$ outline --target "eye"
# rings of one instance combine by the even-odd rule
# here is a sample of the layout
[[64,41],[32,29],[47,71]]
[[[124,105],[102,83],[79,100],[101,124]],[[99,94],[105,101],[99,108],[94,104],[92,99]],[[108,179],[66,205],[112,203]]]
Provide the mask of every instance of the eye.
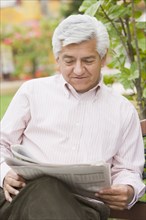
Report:
[[75,62],[74,61],[73,59],[66,59],[64,60],[65,64],[70,65],[71,65]]
[[88,59],[83,61],[87,64],[91,64],[96,60],[91,59]]

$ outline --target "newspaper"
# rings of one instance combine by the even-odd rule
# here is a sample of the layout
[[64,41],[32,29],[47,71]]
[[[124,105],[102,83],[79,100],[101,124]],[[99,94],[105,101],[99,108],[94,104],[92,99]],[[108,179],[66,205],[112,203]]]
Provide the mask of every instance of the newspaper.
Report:
[[18,174],[22,176],[27,180],[33,179],[42,176],[47,175],[52,176],[59,179],[63,181],[67,184],[69,185],[73,192],[78,194],[92,198],[94,198],[95,192],[97,192],[101,189],[106,187],[110,187],[111,183],[110,170],[109,164],[102,162],[97,163],[99,164],[68,164],[70,165],[57,164],[43,163],[29,157],[31,155],[28,155],[25,149],[22,145],[13,145],[11,149],[12,151],[13,157],[5,157],[5,160],[8,165]]

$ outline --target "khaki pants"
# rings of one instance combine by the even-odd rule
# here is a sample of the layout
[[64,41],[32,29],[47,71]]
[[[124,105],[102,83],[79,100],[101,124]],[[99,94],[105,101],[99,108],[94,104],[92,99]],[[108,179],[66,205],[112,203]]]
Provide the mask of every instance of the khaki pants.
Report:
[[70,191],[67,185],[63,183],[55,178],[47,176],[45,176],[28,182],[24,188],[20,192],[17,196],[14,197],[12,202],[10,203],[6,201],[4,195],[3,190],[4,189],[0,188],[0,219],[3,220],[106,220],[108,217],[109,211],[107,207],[102,207],[101,211],[94,208],[88,204],[86,204],[82,201],[79,201]]

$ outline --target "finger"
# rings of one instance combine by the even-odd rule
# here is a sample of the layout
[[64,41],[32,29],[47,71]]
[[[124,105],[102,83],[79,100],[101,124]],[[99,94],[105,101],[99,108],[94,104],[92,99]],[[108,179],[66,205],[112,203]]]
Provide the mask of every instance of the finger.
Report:
[[103,199],[99,199],[110,207],[117,207],[119,209],[124,209],[128,206],[127,205],[125,202],[121,201],[112,201]]
[[6,180],[5,181],[5,185],[9,185],[13,187],[20,188],[21,188],[25,186],[25,182],[20,181],[15,179],[14,178],[9,176],[9,178],[8,176]]
[[115,201],[120,201],[121,200],[121,196],[112,194],[96,193],[95,195],[98,199],[99,198],[111,201],[115,200],[113,201],[117,200]]
[[[14,172],[14,177],[13,175],[14,179],[15,179],[22,182],[25,182],[25,179],[21,176],[15,173]],[[12,175],[11,176],[12,178]]]
[[4,193],[6,201],[11,202],[12,202],[12,198],[7,190],[5,188]]
[[113,195],[98,195],[97,197],[101,199],[107,200],[110,201],[115,201],[117,202],[120,201],[118,202],[123,201],[123,197],[122,199],[121,197],[116,195],[117,196]]
[[18,180],[24,183],[25,183],[25,179],[23,177],[19,176],[18,175],[19,179]]
[[127,197],[125,196],[115,196],[104,195],[97,197],[104,202],[108,203],[109,204],[114,204],[117,205],[115,204],[125,206],[127,205]]
[[113,185],[109,188],[105,188],[100,190],[99,193],[102,194],[110,194],[108,195],[112,194],[116,194],[114,195],[118,194],[117,195],[122,193],[126,193],[127,191],[127,186],[120,184],[122,185]]
[[120,210],[124,210],[125,208],[125,207],[114,205],[110,205],[106,204],[111,208],[109,209]]
[[119,188],[118,190],[114,188],[108,188],[110,189],[105,189],[101,190],[96,194],[101,195],[114,195],[117,196],[115,195],[119,196],[121,194],[121,190]]
[[102,201],[107,204],[110,205],[121,207],[125,207],[126,205],[126,203],[125,202],[111,201],[105,200],[103,199]]
[[16,173],[12,170],[10,170],[6,176],[5,178],[8,179],[8,178],[12,178],[19,181],[24,182],[25,182],[25,179],[21,176]]
[[18,190],[11,186],[7,184],[4,190],[10,194],[12,195],[16,195],[20,192]]
[[6,177],[7,178],[11,177],[16,180],[19,180],[20,178],[21,177],[14,172],[12,170],[10,173],[9,171]]
[[20,181],[12,179],[11,182],[11,184],[10,185],[14,187],[19,188],[25,187],[26,183],[25,185],[25,182]]

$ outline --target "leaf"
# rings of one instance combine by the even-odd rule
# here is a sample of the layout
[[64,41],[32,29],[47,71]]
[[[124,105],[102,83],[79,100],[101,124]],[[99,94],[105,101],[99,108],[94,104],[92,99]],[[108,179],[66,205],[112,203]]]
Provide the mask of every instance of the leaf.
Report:
[[134,0],[134,4],[137,4],[141,2],[141,0]]
[[130,10],[130,9],[127,5],[127,8],[124,7],[119,5],[113,5],[107,12],[111,19],[119,18],[120,17],[124,17],[124,16],[129,14]]
[[137,64],[138,63],[134,62],[131,64],[130,71],[130,76],[127,78],[130,80],[134,80],[138,78],[139,77],[139,73],[138,69]]
[[138,19],[142,14],[142,12],[140,11],[135,11],[134,17],[136,18],[134,19]]
[[108,85],[112,85],[116,80],[116,75],[114,74],[107,75],[109,74],[105,75],[104,74],[103,79],[105,84]]
[[97,2],[94,4],[86,10],[85,14],[87,14],[93,16],[95,15],[97,11],[101,4],[100,2]]
[[[142,71],[142,81],[146,82],[146,65],[145,65]],[[145,86],[146,88],[146,83]]]
[[146,98],[146,88],[144,88],[143,93],[143,97]]
[[130,80],[134,80],[138,78],[139,76],[139,71],[137,69],[133,72],[132,72],[128,79]]
[[138,44],[139,48],[144,52],[146,51],[146,38],[142,38],[144,39],[139,39]]
[[121,73],[119,75],[118,73],[119,83],[120,81],[123,85],[125,89],[132,88],[133,86],[133,81],[128,79],[130,72],[130,70],[124,67],[121,69]]
[[79,12],[84,12],[91,6],[96,3],[97,3],[97,0],[84,0],[82,4],[79,8]]
[[117,57],[113,57],[115,58],[112,58],[112,60],[108,65],[109,68],[119,68],[119,64],[120,65],[118,61]]
[[136,27],[139,29],[146,29],[146,22],[145,21],[143,22],[138,22],[136,23]]

